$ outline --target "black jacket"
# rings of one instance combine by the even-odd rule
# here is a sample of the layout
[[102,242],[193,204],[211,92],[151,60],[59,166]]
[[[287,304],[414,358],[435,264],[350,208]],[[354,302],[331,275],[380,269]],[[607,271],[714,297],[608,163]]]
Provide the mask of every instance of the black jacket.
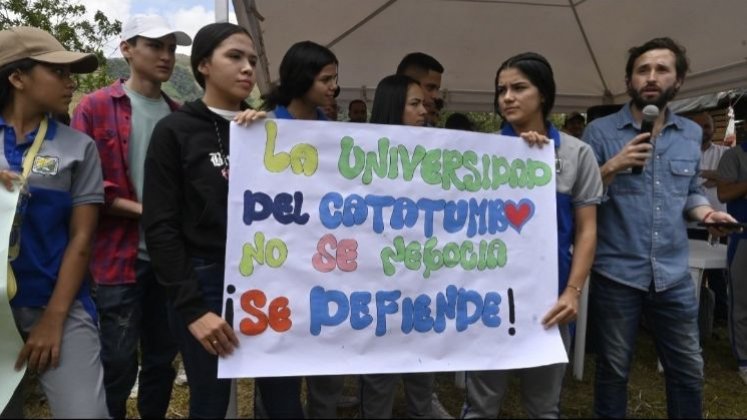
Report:
[[209,311],[203,300],[193,266],[193,257],[224,264],[227,226],[227,208],[228,182],[222,173],[223,169],[216,125],[222,140],[224,151],[228,155],[229,121],[210,111],[200,99],[186,104],[180,109],[165,117],[155,126],[145,161],[145,173],[142,220],[148,252],[159,281],[164,285],[175,307],[189,324]]

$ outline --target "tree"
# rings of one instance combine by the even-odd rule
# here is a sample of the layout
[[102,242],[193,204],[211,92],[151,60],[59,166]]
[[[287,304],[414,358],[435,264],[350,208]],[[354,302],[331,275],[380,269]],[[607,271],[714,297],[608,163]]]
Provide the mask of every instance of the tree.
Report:
[[85,19],[86,7],[73,0],[1,0],[0,5],[0,30],[15,26],[33,26],[47,31],[57,38],[66,48],[75,51],[92,52],[98,56],[100,67],[98,71],[89,75],[82,75],[78,76],[79,89],[85,92],[94,90],[109,83],[111,79],[107,76],[106,67],[106,60],[102,49],[105,42],[121,32],[121,22],[117,20],[110,21],[101,11],[97,11],[92,22]]

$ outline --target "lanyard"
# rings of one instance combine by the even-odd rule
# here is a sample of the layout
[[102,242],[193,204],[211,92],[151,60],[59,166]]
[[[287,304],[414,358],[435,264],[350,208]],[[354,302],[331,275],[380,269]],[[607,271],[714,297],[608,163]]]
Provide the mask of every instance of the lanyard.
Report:
[[40,124],[33,143],[27,152],[22,165],[22,179],[25,183],[33,166],[33,162],[40,149],[46,135],[48,124],[48,117],[45,115]]
[[[22,181],[23,185],[19,197],[19,201],[24,199],[23,195],[26,194],[23,190],[27,188],[28,176],[33,166],[34,160],[40,149],[46,135],[48,124],[48,119],[45,115],[39,126],[33,143],[27,152],[22,165]],[[11,257],[15,259],[19,250],[21,217],[17,210],[11,230],[11,238],[16,238],[11,240],[10,251],[15,254]],[[9,300],[13,298],[17,291],[17,283],[9,260],[7,274],[7,293]]]

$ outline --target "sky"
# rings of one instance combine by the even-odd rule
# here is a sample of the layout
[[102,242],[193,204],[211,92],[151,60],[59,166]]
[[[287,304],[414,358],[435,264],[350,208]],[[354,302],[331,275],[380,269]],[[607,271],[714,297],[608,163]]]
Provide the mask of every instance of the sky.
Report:
[[[192,37],[204,25],[215,21],[215,0],[76,0],[86,7],[88,17],[92,18],[97,10],[101,10],[110,20],[115,19],[120,21],[124,24],[129,17],[135,14],[157,14],[165,18],[174,30],[182,30]],[[107,42],[104,53],[109,57],[122,57],[118,49],[119,39],[115,38]],[[229,6],[229,21],[236,23],[232,2],[228,0]],[[190,47],[179,47],[176,52],[189,55]]]

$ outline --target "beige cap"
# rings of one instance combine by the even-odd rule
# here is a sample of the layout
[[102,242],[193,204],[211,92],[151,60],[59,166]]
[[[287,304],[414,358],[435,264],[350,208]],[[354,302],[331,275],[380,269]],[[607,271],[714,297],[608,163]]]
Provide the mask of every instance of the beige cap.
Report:
[[94,54],[73,52],[66,50],[61,43],[46,31],[32,27],[14,27],[0,31],[0,67],[24,59],[29,58],[39,62],[53,64],[70,64],[72,73],[92,73],[98,66],[98,60]]

